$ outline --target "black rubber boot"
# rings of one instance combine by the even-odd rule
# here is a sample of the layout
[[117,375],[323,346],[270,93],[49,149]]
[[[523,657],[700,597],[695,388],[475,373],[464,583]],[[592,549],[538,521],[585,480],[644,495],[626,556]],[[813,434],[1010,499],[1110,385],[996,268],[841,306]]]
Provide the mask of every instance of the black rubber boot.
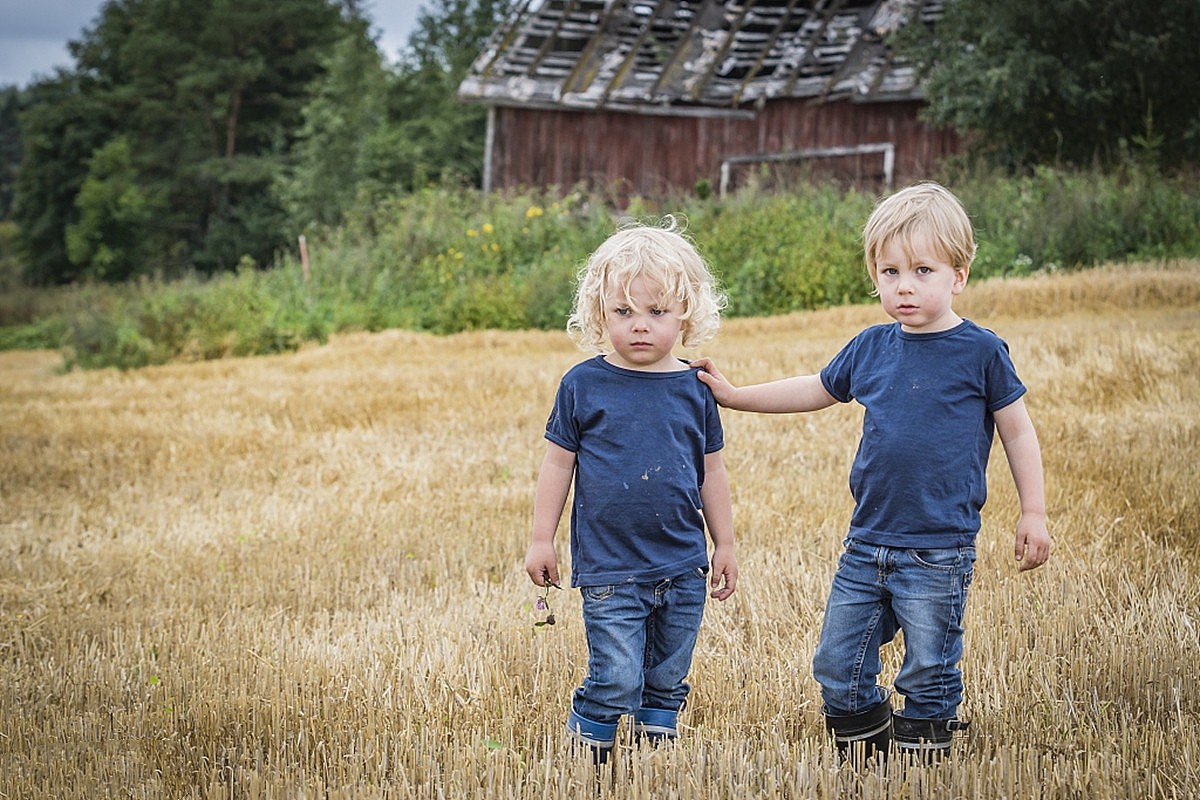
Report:
[[893,719],[893,731],[895,748],[898,754],[907,756],[920,763],[933,763],[949,756],[954,732],[965,731],[971,723],[957,718],[931,719],[923,719],[909,718],[896,713]]
[[855,764],[861,764],[872,758],[886,759],[892,736],[892,727],[893,717],[890,698],[886,698],[881,703],[867,711],[845,716],[825,715],[826,728],[832,735],[839,753],[845,760]]

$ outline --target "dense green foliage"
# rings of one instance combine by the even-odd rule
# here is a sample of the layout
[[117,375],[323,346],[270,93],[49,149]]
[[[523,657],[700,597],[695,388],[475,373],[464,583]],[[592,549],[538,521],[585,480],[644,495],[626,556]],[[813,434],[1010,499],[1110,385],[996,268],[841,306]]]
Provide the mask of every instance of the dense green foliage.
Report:
[[[747,193],[727,201],[683,199],[661,204],[636,199],[625,215],[616,215],[603,197],[583,193],[486,195],[472,189],[442,187],[397,195],[308,244],[310,262],[307,280],[298,255],[289,255],[275,268],[176,281],[142,280],[121,287],[90,284],[43,292],[38,316],[22,317],[18,308],[0,304],[0,347],[62,347],[67,366],[127,368],[170,361],[279,352],[344,331],[404,328],[444,333],[481,328],[562,328],[569,310],[577,271],[590,252],[628,216],[649,221],[671,212],[686,219],[689,231],[730,295],[730,316],[766,315],[870,300],[870,287],[862,261],[860,232],[875,198],[868,194],[816,186],[778,194]],[[1134,168],[1119,173],[1042,171],[1017,179],[989,175],[948,179],[973,216],[980,242],[972,279],[1083,267],[1116,260],[1153,260],[1200,256],[1200,195],[1183,181]]]
[[21,139],[19,123],[19,115],[22,99],[21,92],[15,87],[0,87],[0,220],[6,220],[10,218],[15,191],[15,183],[21,156]]
[[507,6],[507,0],[437,0],[418,16],[416,28],[397,65],[388,68],[368,36],[366,20],[352,22],[353,33],[338,43],[325,62],[326,72],[312,87],[312,98],[303,111],[304,121],[287,169],[280,173],[275,189],[289,213],[289,221],[296,232],[310,233],[320,228],[340,224],[355,208],[369,214],[371,207],[397,192],[411,192],[452,179],[480,185],[487,109],[458,103],[454,93],[487,37],[494,31]]
[[243,255],[267,264],[286,238],[283,213],[267,192],[294,137],[311,82],[322,73],[321,57],[344,35],[346,25],[338,6],[326,0],[273,0],[269,3],[226,0],[108,0],[94,24],[71,48],[77,67],[31,87],[28,108],[21,117],[24,149],[13,216],[25,239],[29,276],[35,283],[59,283],[80,278],[118,280],[155,273],[176,274],[187,268],[210,272],[236,267]]
[[1088,165],[1121,163],[1132,152],[1164,168],[1200,162],[1200,53],[1195,40],[1200,26],[1200,3],[1195,0],[1157,0],[1153,3],[1118,0],[948,0],[943,17],[933,28],[907,26],[899,37],[904,53],[926,70],[925,92],[929,118],[964,133],[997,164],[1018,168],[1040,163]]
[[1194,181],[1183,177],[1165,178],[1145,168],[1131,167],[1113,172],[1055,170],[1041,166],[1030,175],[1016,178],[999,175],[962,182],[959,192],[974,221],[980,242],[974,269],[975,275],[1024,274],[1032,270],[1087,267],[1110,261],[1160,260],[1200,255],[1200,196]]
[[871,288],[864,268],[859,234],[875,198],[862,192],[841,193],[829,186],[809,188],[798,192],[758,196],[752,190],[726,204],[709,202],[690,214],[696,228],[695,235],[720,278],[729,298],[728,313],[735,316],[767,315],[867,300]]
[[454,174],[477,183],[481,166],[486,110],[456,104],[453,91],[506,8],[506,0],[439,0],[418,16],[418,30],[397,65],[386,64],[357,0],[106,0],[94,24],[70,47],[76,65],[19,92],[7,88],[0,97],[0,212],[17,222],[27,282],[36,285],[234,271],[248,259],[259,267],[269,266],[298,233],[339,224],[353,208],[367,206],[396,191],[411,191]]

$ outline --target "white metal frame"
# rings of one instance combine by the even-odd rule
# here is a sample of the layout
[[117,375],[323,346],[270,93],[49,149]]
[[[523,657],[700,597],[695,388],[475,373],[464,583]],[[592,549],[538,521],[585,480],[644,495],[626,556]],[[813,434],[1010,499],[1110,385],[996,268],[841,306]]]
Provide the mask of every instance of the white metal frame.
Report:
[[727,157],[722,162],[720,170],[720,196],[724,197],[728,191],[732,164],[739,164],[792,161],[877,153],[882,153],[885,184],[885,189],[890,190],[893,183],[895,155],[895,145],[891,142],[822,148],[811,148],[795,151],[739,155]]

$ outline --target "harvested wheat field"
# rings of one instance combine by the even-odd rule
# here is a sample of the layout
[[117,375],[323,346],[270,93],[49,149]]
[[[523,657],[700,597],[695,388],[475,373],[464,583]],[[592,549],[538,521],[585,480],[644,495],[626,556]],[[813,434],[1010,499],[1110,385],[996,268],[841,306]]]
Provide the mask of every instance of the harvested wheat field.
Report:
[[[968,614],[963,715],[974,723],[949,762],[934,766],[845,767],[825,740],[810,664],[824,600],[852,506],[846,484],[861,418],[856,405],[785,418],[724,413],[742,574],[735,596],[706,610],[680,742],[658,751],[623,744],[598,781],[589,762],[572,758],[561,733],[572,690],[583,677],[587,657],[576,591],[550,593],[556,626],[534,627],[536,590],[522,572],[543,429],[558,379],[581,355],[562,333],[476,333],[443,338],[399,332],[342,336],[329,344],[286,356],[63,375],[55,353],[0,353],[0,798],[1039,798],[1189,798],[1200,795],[1200,556],[1200,261],[971,284],[957,310],[1003,335],[1030,390],[1027,401],[1042,440],[1055,551],[1045,568],[1018,575],[1011,554],[1017,500],[999,443],[991,461],[991,487]],[[819,369],[859,328],[884,318],[874,305],[727,323],[709,352],[732,380],[743,383]],[[889,649],[884,676],[894,675],[899,653]]]

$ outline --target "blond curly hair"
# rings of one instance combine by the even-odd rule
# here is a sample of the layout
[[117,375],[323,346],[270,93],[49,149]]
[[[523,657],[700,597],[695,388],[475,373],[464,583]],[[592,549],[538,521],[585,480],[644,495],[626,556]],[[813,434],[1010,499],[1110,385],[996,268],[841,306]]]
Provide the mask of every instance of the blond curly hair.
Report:
[[727,299],[720,291],[708,265],[684,231],[685,225],[673,215],[667,215],[656,224],[633,223],[618,230],[594,251],[579,274],[574,305],[566,327],[581,349],[597,353],[603,352],[606,341],[605,297],[612,292],[623,294],[627,303],[637,310],[630,295],[630,284],[640,276],[655,291],[665,306],[676,300],[681,308],[681,345],[691,347],[710,340],[716,335]]

